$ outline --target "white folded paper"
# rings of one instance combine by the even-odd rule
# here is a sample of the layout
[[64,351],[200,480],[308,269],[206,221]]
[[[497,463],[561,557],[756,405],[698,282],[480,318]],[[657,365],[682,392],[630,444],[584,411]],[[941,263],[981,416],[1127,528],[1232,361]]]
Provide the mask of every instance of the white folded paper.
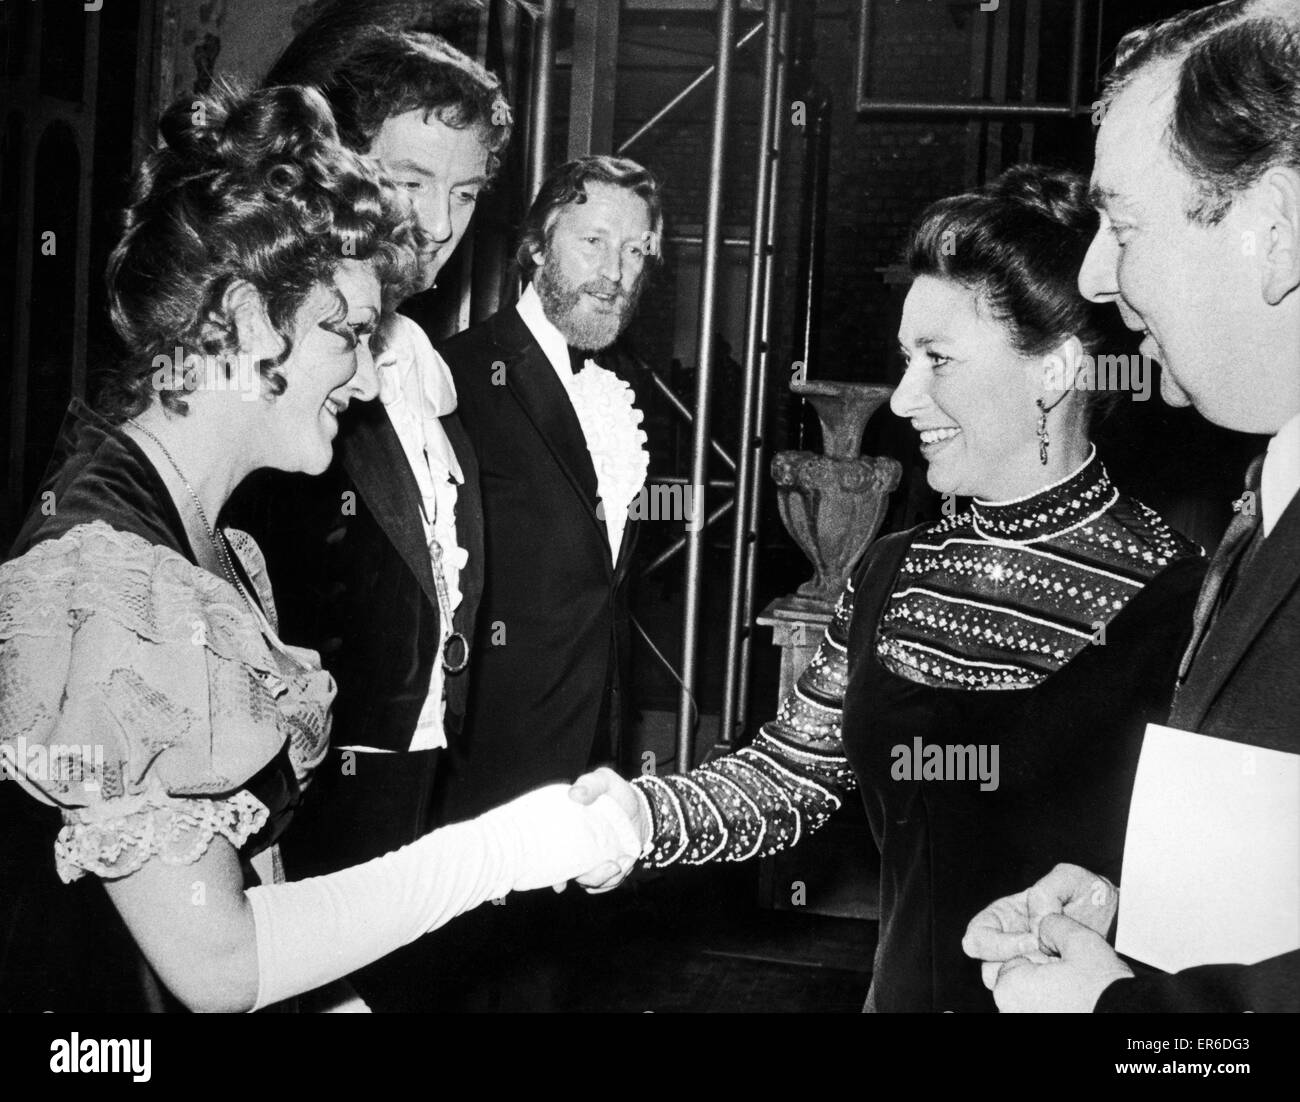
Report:
[[1116,946],[1118,952],[1166,971],[1213,963],[1253,963],[1300,947],[1300,756],[1149,724],[1141,753],[1126,835]]

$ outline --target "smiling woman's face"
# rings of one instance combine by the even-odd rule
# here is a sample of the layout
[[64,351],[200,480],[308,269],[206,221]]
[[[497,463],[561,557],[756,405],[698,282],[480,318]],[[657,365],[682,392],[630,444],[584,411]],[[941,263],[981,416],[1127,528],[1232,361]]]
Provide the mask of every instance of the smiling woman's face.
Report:
[[369,264],[349,259],[341,264],[333,286],[346,300],[346,314],[339,316],[336,296],[326,287],[317,287],[308,297],[296,318],[294,350],[280,370],[285,378],[286,390],[271,403],[272,439],[268,440],[267,463],[279,469],[317,474],[328,468],[332,455],[332,442],[338,431],[338,417],[352,400],[372,400],[378,390],[373,357],[368,342],[379,319],[381,306],[380,283]]
[[1009,500],[1032,492],[1044,482],[1036,436],[1042,357],[1024,357],[1010,343],[1006,328],[991,316],[975,292],[953,281],[929,276],[917,276],[907,296],[898,336],[907,369],[890,402],[893,413],[908,419],[921,436],[921,451],[928,464],[927,479],[934,491],[995,501]]

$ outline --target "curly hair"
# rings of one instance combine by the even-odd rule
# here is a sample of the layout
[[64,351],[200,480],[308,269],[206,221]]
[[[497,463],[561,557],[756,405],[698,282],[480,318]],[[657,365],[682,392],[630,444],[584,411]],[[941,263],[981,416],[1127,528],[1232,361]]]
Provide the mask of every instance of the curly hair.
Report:
[[[1098,226],[1098,215],[1088,200],[1087,181],[1077,173],[1024,164],[1013,166],[976,191],[940,199],[924,210],[913,230],[906,249],[906,263],[913,277],[930,276],[952,280],[976,292],[992,314],[1005,328],[1012,346],[1024,356],[1045,354],[1071,334],[1077,337],[1087,355],[1093,356],[1114,329],[1106,305],[1093,303],[1081,296],[1076,279]],[[1088,394],[1089,413],[1096,417],[1111,407],[1118,396],[1100,389]]]
[[1300,168],[1300,6],[1289,0],[1228,0],[1131,31],[1118,43],[1116,65],[1107,78],[1102,101],[1107,105],[1149,65],[1170,59],[1177,62],[1176,91],[1167,133],[1168,148],[1195,182],[1194,198],[1186,216],[1199,225],[1215,225],[1224,218],[1236,196],[1276,164]]
[[[317,286],[331,286],[341,264],[348,259],[371,263],[382,288],[386,308],[400,301],[414,287],[422,236],[395,189],[370,162],[341,145],[327,103],[311,88],[279,87],[245,93],[226,83],[200,97],[179,99],[159,119],[161,143],[144,161],[135,180],[122,238],[107,262],[108,301],[112,323],[128,354],[103,381],[97,403],[103,415],[119,421],[139,414],[157,397],[168,410],[184,414],[188,408],[180,392],[154,385],[154,357],[170,357],[176,347],[206,356],[233,357],[238,350],[234,322],[222,305],[225,293],[235,281],[247,281],[260,296],[270,322],[285,344],[278,357],[257,364],[273,395],[285,391],[285,377],[277,370],[292,354],[295,316]],[[347,305],[336,290],[340,320]]]
[[[587,202],[587,184],[596,183],[627,189],[642,198],[647,205],[651,230],[656,240],[661,239],[663,227],[662,203],[659,185],[654,176],[636,161],[605,155],[588,155],[567,162],[549,174],[542,184],[524,220],[516,253],[516,261],[524,275],[529,275],[538,267],[533,258],[535,252],[545,252],[559,211],[565,205]],[[660,250],[650,255],[655,262],[663,258]]]
[[496,175],[512,132],[512,114],[494,74],[437,35],[398,30],[376,24],[355,24],[322,19],[302,29],[265,77],[264,85],[296,84],[316,87],[327,99],[335,116],[341,140],[351,149],[367,154],[387,119],[418,110],[454,129],[475,128],[488,154],[488,176]]

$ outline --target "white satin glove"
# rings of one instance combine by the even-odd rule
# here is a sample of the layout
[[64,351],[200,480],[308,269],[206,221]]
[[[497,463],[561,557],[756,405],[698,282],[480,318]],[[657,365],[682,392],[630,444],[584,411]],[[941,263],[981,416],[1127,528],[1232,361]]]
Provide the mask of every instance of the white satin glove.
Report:
[[259,980],[256,1009],[314,989],[356,971],[486,901],[511,892],[558,885],[610,863],[629,868],[640,853],[642,841],[625,813],[607,796],[585,806],[569,798],[567,785],[556,784],[533,791],[470,821],[442,828],[399,850],[339,872],[294,883],[257,886],[246,891],[256,926]]
[[570,798],[568,785],[554,784],[531,792],[475,820],[499,834],[501,846],[520,845],[513,860],[517,874],[511,888],[518,891],[562,885],[610,862],[627,872],[641,855],[642,843],[638,829],[615,799],[605,794],[587,807]]

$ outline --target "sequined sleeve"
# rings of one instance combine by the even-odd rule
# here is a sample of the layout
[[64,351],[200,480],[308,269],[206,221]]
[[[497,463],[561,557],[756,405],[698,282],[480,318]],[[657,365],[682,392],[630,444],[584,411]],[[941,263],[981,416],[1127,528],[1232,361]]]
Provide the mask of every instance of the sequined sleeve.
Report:
[[679,776],[642,776],[633,782],[649,804],[654,832],[643,863],[653,867],[678,863],[699,864],[716,860],[740,861],[786,849],[823,825],[857,784],[842,747],[841,723],[848,668],[847,643],[855,600],[851,583],[838,600],[833,619],[811,661],[782,701],[776,719],[764,725],[752,745]]

